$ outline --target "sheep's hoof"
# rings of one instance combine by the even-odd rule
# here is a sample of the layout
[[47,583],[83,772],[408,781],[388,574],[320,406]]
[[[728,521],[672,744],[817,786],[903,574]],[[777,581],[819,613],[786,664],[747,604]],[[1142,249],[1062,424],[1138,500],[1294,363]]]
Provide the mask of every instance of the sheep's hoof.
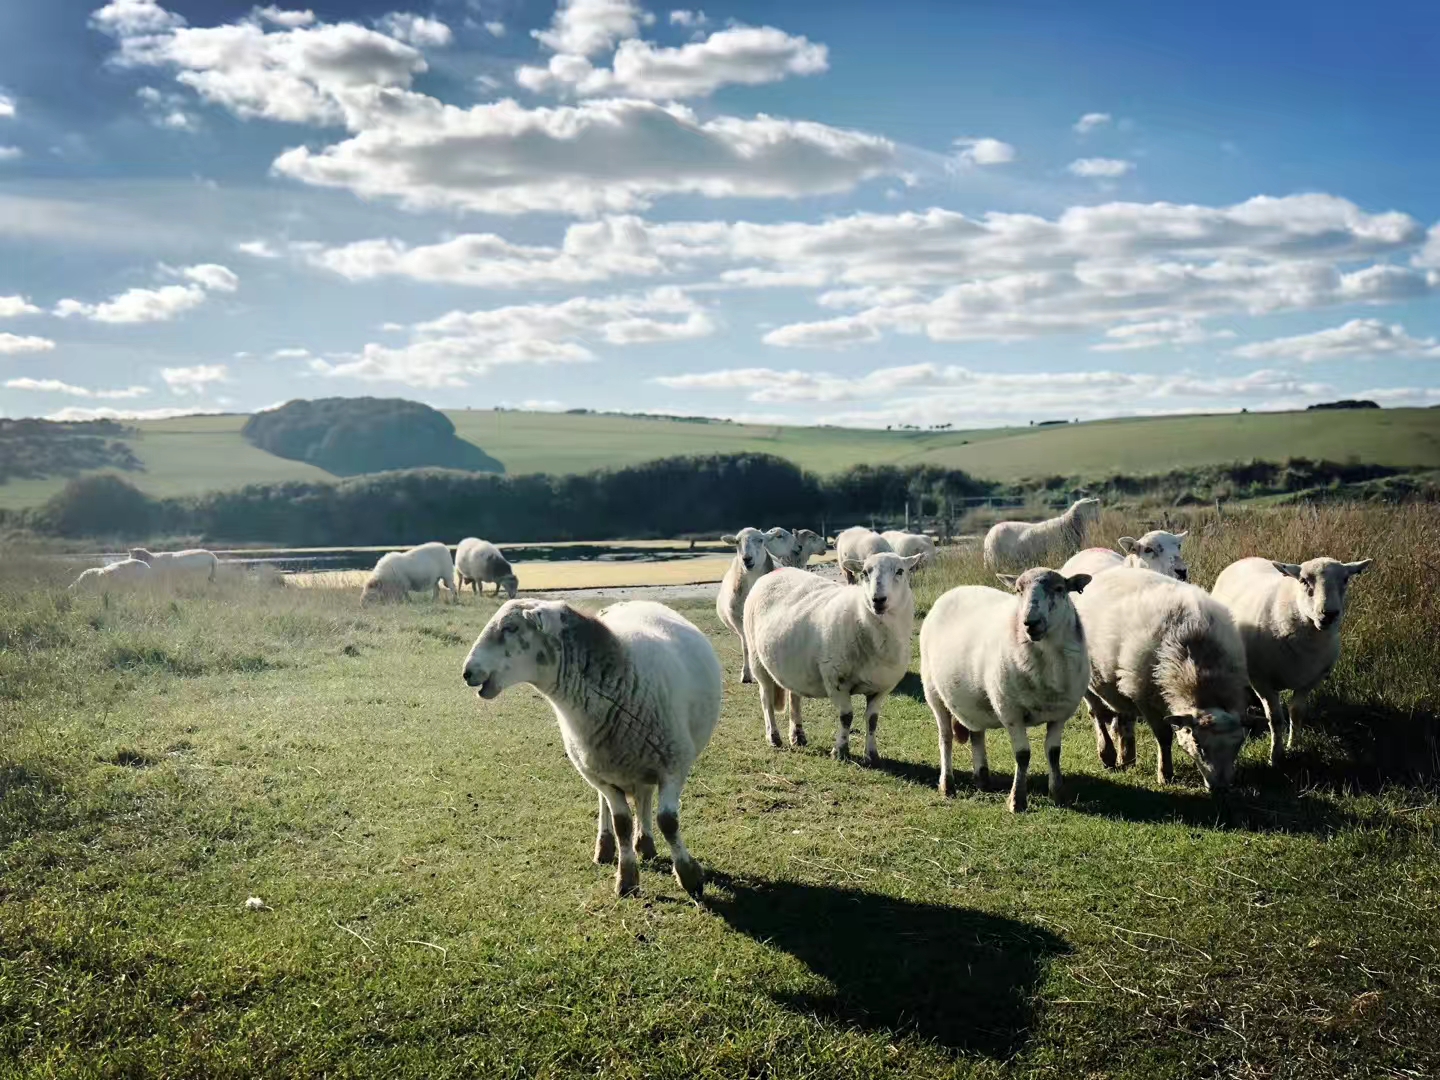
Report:
[[653,836],[646,834],[642,834],[638,839],[635,846],[638,857],[643,860],[652,860],[656,858],[657,854],[656,845]]
[[1027,797],[1019,796],[1012,792],[1007,804],[1011,813],[1022,813],[1027,811],[1028,807]]
[[880,756],[877,749],[867,749],[866,758],[867,764],[872,767],[877,767],[880,763]]
[[797,728],[793,728],[790,735],[790,741],[792,746],[797,747],[803,747],[808,745],[808,739],[803,729]]
[[782,747],[782,742],[778,731],[772,731],[768,733],[768,740],[771,746],[777,748]]
[[1113,747],[1107,747],[1107,748],[1099,750],[1098,755],[1102,766],[1108,770],[1114,770],[1117,765],[1117,754]]
[[832,757],[838,761],[847,762],[851,759],[848,745],[837,745],[832,751]]
[[742,672],[741,684],[753,684],[755,680],[754,679],[751,672],[747,671]]
[[677,861],[674,866],[674,873],[677,881],[689,896],[698,899],[702,897],[705,875],[701,864],[693,858],[683,862]]
[[991,780],[988,768],[982,768],[974,773],[974,784],[977,790],[983,792],[988,792],[991,788]]
[[617,852],[616,845],[616,836],[612,833],[603,833],[598,835],[594,852],[594,863],[603,865],[615,862]]
[[636,861],[622,861],[619,867],[616,880],[616,888],[617,896],[624,897],[637,894],[640,889],[639,867]]
[[944,797],[948,798],[954,796],[956,792],[955,786],[953,778],[946,776],[942,776],[939,781],[938,788],[940,794]]
[[1059,804],[1071,802],[1069,789],[1062,783],[1053,781],[1050,785],[1049,792],[1052,802]]

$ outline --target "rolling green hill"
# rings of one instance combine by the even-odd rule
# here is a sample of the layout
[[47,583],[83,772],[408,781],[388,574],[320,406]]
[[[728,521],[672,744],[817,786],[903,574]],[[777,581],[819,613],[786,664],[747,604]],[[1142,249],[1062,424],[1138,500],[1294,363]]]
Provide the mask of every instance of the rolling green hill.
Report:
[[[931,463],[964,469],[979,477],[1002,480],[1055,474],[1097,476],[1119,473],[1142,474],[1241,460],[1304,457],[1440,469],[1440,409],[1382,410],[1204,415],[1100,421],[1074,425],[937,432],[907,432],[708,423],[604,415],[474,411],[448,411],[460,435],[503,462],[508,473],[579,472],[687,453],[762,451],[782,456],[816,472],[833,472],[856,463],[891,464]],[[143,422],[131,444],[146,470],[126,477],[152,495],[180,495],[262,482],[327,479],[330,475],[314,466],[273,456],[250,445],[239,434],[246,417],[235,415]],[[64,484],[63,477],[0,484],[0,507],[15,508],[40,504]]]

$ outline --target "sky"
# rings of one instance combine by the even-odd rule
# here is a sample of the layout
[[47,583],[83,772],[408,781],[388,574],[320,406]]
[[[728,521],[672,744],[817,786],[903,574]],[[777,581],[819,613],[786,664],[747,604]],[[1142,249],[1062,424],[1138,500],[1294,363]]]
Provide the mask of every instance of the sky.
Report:
[[621,0],[431,0],[254,6],[218,0],[0,0],[0,415],[82,419],[264,409],[296,397],[403,396],[443,407],[624,410],[800,424],[977,426],[1174,412],[1286,409],[1356,395],[1394,406],[1440,404],[1440,8],[1425,1],[1156,4],[1147,0],[949,0],[730,2],[683,8]]

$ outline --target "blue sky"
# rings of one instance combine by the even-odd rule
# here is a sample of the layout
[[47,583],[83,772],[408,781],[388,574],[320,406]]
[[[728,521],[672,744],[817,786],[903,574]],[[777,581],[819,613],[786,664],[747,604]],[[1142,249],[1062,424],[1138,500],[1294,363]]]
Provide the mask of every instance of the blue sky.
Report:
[[1440,75],[1440,12],[1422,3],[1212,3],[744,3],[682,8],[618,0],[317,3],[297,8],[173,0],[0,4],[0,414],[80,417],[262,408],[296,396],[401,395],[444,406],[628,409],[805,423],[978,425],[1177,411],[1287,408],[1360,393],[1394,406],[1440,404]]

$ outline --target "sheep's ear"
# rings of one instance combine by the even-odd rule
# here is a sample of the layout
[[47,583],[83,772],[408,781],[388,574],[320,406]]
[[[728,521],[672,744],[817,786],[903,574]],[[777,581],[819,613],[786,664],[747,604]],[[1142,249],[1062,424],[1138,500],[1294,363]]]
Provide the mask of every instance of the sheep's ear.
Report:
[[846,573],[856,577],[860,576],[864,570],[864,561],[851,558],[843,560],[842,567]]
[[1139,541],[1135,537],[1123,536],[1118,539],[1117,543],[1122,552],[1128,554],[1133,552],[1138,545]]
[[1189,530],[1185,530],[1180,532],[1172,534],[1178,541],[1182,541],[1189,535]]
[[1283,574],[1294,578],[1299,579],[1303,570],[1300,565],[1274,561],[1273,564],[1277,570]]
[[1363,573],[1371,567],[1373,560],[1369,559],[1343,564],[1348,575],[1353,576],[1357,574]]
[[720,542],[723,544],[733,546],[738,544],[738,537],[735,535],[725,535],[720,538]]
[[1176,729],[1190,729],[1194,727],[1195,723],[1195,718],[1191,716],[1172,715],[1166,718],[1166,722]]
[[1067,591],[1071,593],[1081,593],[1085,587],[1089,585],[1092,580],[1092,575],[1082,573],[1070,576],[1066,579]]
[[1018,581],[1018,576],[1006,574],[998,573],[995,575],[1007,589],[1014,590]]
[[923,552],[915,555],[907,557],[902,557],[902,561],[907,570],[913,570],[923,562],[925,557]]
[[521,612],[521,616],[524,621],[535,629],[543,633],[553,633],[550,623],[557,620],[547,619],[547,612],[545,608],[539,605],[525,608]]

